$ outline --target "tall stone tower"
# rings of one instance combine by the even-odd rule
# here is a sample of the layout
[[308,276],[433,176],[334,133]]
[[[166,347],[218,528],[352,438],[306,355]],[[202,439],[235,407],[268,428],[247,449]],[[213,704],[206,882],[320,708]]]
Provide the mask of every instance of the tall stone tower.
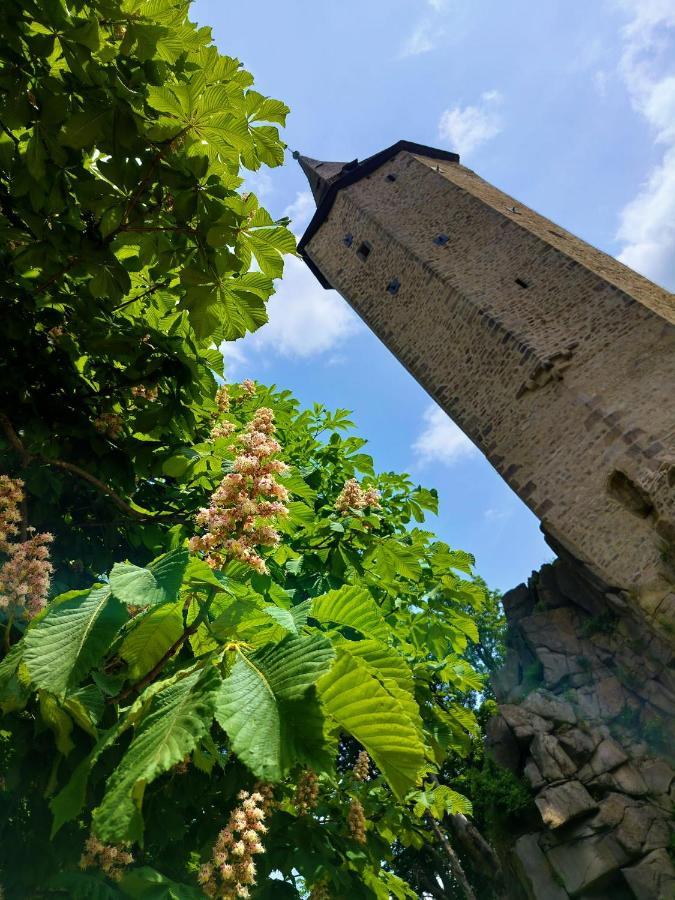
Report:
[[459,155],[403,141],[368,159],[344,164],[298,157],[318,206],[299,250],[324,287],[334,287],[477,446],[539,519],[547,536],[583,562],[609,586],[627,590],[658,629],[661,621],[675,622],[672,549],[675,538],[675,300],[672,295],[492,186],[459,163]]
[[503,597],[509,627],[507,660],[494,685],[501,712],[489,724],[489,742],[494,759],[530,783],[540,816],[512,828],[513,843],[502,859],[508,868],[506,896],[531,900],[650,900],[675,898],[675,872],[670,855],[675,786],[675,297],[485,182],[450,153],[403,141],[362,162],[333,163],[298,156],[318,206],[300,246],[301,254],[324,286],[335,288],[478,447],[538,518],[559,558]]

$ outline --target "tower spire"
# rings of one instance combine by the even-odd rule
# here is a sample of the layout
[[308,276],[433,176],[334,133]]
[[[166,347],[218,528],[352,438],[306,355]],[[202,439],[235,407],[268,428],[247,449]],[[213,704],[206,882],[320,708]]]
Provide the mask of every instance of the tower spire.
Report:
[[350,163],[341,162],[321,161],[302,155],[298,151],[294,151],[293,156],[299,163],[308,181],[317,206],[321,203],[333,183],[338,180],[343,173],[356,165],[356,160]]

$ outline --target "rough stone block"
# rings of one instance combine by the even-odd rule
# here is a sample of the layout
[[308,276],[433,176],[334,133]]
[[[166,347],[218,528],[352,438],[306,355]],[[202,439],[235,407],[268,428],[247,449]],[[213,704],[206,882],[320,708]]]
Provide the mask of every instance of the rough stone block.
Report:
[[527,745],[531,741],[535,734],[550,732],[553,728],[553,724],[520,705],[502,704],[499,711],[512,730],[520,744]]
[[522,705],[527,709],[545,719],[552,721],[557,724],[568,724],[572,725],[576,724],[577,719],[571,704],[554,695],[547,692],[539,691],[534,691],[525,698]]
[[593,887],[598,887],[620,868],[630,861],[629,856],[611,835],[596,835],[591,837],[553,847],[547,851],[547,858],[562,881],[568,893],[573,896]]
[[514,772],[518,771],[520,764],[520,749],[513,733],[505,719],[498,715],[488,720],[486,731],[487,744],[490,754],[497,764]]
[[537,834],[527,834],[519,838],[515,845],[513,853],[516,868],[520,877],[520,882],[526,890],[529,900],[568,900],[568,894],[555,879],[550,866],[538,843]]
[[597,809],[597,804],[582,784],[576,780],[546,788],[534,799],[545,824],[552,829],[558,828],[580,817]]
[[636,900],[673,900],[675,896],[675,870],[668,854],[665,850],[659,849],[648,854],[636,865],[622,869],[622,873]]
[[537,734],[530,745],[530,752],[544,779],[549,782],[561,780],[568,778],[576,773],[576,766],[553,735],[545,734]]
[[584,730],[580,728],[572,728],[567,731],[559,734],[557,736],[560,743],[568,754],[575,762],[580,763],[584,762],[591,756],[602,737],[593,730]]
[[667,794],[675,777],[675,773],[670,765],[663,760],[657,759],[651,759],[643,762],[640,767],[641,774],[647,786],[648,793],[654,795]]

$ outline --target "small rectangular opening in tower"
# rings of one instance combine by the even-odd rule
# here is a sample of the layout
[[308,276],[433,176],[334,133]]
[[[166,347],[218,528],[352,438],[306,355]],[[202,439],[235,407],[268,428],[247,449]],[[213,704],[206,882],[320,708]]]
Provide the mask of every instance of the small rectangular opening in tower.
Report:
[[360,244],[360,245],[357,251],[357,255],[360,260],[365,262],[370,254],[372,249],[372,245],[369,242],[365,241]]
[[529,283],[524,280],[520,278],[515,278],[515,283],[519,285],[521,288],[525,289],[529,287]]
[[386,176],[386,180],[390,182],[395,182],[397,177],[395,174],[391,173]]
[[445,234],[438,234],[434,239],[434,244],[438,246],[442,246],[446,245],[449,241],[449,237]]
[[348,248],[352,246],[353,242],[353,236],[350,232],[344,236],[343,240],[343,244]]
[[395,278],[388,283],[387,290],[392,296],[398,293],[400,286],[400,282]]

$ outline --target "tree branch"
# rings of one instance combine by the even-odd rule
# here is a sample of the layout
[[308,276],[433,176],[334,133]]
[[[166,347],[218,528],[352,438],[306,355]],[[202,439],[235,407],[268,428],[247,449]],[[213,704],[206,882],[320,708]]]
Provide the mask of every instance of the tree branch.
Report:
[[476,900],[476,896],[468,880],[458,856],[454,850],[443,832],[434,816],[427,812],[425,817],[435,833],[448,859],[451,871],[463,891],[466,900]]
[[0,413],[0,422],[10,444],[20,454],[24,468],[34,461],[56,468],[73,473],[90,484],[98,491],[108,497],[113,504],[128,516],[146,522],[176,521],[175,514],[160,515],[146,514],[135,509],[109,486],[99,479],[76,464],[57,459],[48,458],[38,454],[33,454],[27,451],[8,418],[4,413]]

